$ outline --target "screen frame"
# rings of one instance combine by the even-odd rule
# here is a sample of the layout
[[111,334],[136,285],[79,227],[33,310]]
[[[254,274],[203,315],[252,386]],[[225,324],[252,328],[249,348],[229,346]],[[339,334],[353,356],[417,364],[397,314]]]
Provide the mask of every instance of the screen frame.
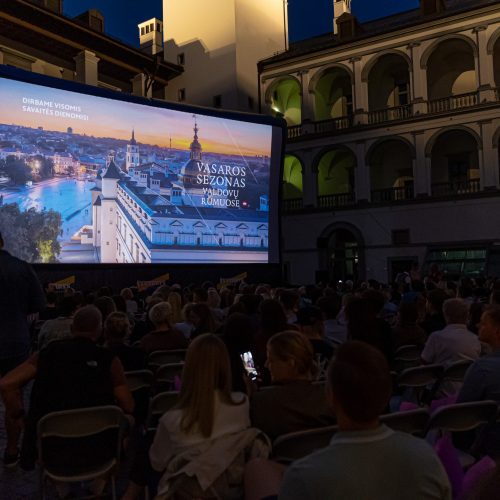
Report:
[[244,122],[272,126],[271,155],[271,167],[277,163],[274,158],[279,157],[278,168],[270,168],[269,182],[270,184],[269,199],[275,199],[277,205],[274,210],[269,210],[269,236],[268,263],[239,263],[224,261],[219,262],[177,263],[164,262],[160,263],[121,263],[115,262],[95,263],[29,263],[37,269],[44,270],[63,270],[83,268],[87,270],[93,268],[140,268],[185,267],[201,265],[208,266],[215,268],[219,266],[249,266],[254,267],[273,265],[281,265],[282,260],[281,243],[281,208],[283,165],[285,154],[285,147],[287,136],[287,125],[285,119],[267,115],[225,110],[180,103],[153,98],[142,97],[126,93],[89,85],[73,81],[65,80],[23,70],[12,66],[0,64],[0,78],[81,94],[152,107]]

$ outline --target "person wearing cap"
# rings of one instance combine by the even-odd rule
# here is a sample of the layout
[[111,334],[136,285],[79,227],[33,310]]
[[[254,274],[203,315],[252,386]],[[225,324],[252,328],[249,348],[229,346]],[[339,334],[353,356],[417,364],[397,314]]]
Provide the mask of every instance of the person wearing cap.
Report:
[[[13,256],[4,249],[4,241],[0,232],[0,373],[0,379],[9,372],[25,361],[28,356],[30,348],[30,337],[28,316],[43,310],[45,306],[45,294],[35,273],[29,264]],[[21,429],[17,416],[10,411],[6,402],[4,402],[6,407],[5,420],[7,439],[7,446],[4,453],[4,463],[6,467],[14,466],[17,462],[17,443]],[[19,393],[19,405],[21,409],[21,394]]]

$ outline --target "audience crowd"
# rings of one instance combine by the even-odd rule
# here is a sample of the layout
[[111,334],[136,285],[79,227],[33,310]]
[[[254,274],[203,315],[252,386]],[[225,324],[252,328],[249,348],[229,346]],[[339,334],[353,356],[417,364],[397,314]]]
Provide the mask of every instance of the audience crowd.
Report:
[[[500,402],[500,281],[468,278],[448,282],[435,268],[427,277],[406,273],[389,286],[373,281],[355,283],[351,281],[294,288],[241,282],[220,287],[210,282],[186,285],[174,284],[140,292],[134,287],[115,292],[108,285],[92,291],[45,289],[46,305],[42,308],[39,297],[15,299],[40,303],[25,310],[25,315],[39,311],[30,317],[30,353],[15,352],[17,363],[3,363],[0,386],[6,414],[7,446],[4,452],[4,467],[35,468],[37,459],[37,422],[50,412],[111,404],[119,406],[127,417],[126,442],[135,441],[135,446],[125,446],[123,454],[132,453],[128,487],[122,498],[139,498],[145,487],[158,492],[159,498],[187,498],[374,499],[433,499],[457,497],[431,440],[392,430],[380,421],[380,415],[425,405],[443,397],[441,405],[490,400]],[[167,389],[178,392],[174,405],[148,430],[145,405],[129,386],[128,373],[149,368],[155,375],[161,369],[151,363],[153,352],[172,351],[184,358],[182,373],[171,380]],[[273,461],[273,443],[286,434],[331,426],[333,439],[326,447],[289,465]],[[400,372],[416,366],[442,365],[443,369],[466,360],[470,365],[463,379],[445,380],[438,387],[425,387],[423,395],[396,387]],[[476,458],[500,459],[500,424],[492,423],[473,436]],[[482,491],[491,491],[491,481],[498,481],[495,469],[478,480],[467,498],[486,498]],[[400,356],[408,345],[420,354],[412,360]],[[24,409],[22,393],[30,388],[29,407]]]

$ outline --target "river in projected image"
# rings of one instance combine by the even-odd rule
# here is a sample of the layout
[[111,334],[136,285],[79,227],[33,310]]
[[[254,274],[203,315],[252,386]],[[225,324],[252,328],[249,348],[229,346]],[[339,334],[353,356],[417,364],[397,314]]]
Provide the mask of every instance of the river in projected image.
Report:
[[61,253],[59,257],[59,262],[69,262],[76,261],[93,262],[95,258],[93,249],[89,248],[84,250],[78,241],[74,241],[82,227],[92,224],[91,189],[96,185],[93,181],[61,177],[40,182],[29,187],[25,186],[14,189],[0,190],[4,204],[16,203],[22,211],[33,208],[39,211],[53,210],[61,214],[62,230],[59,239],[61,246]]

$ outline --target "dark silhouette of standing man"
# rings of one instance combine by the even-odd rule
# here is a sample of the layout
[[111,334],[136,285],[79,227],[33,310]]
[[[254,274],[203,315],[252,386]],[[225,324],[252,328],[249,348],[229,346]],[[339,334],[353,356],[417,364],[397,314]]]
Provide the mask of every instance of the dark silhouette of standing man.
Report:
[[[0,232],[0,378],[20,364],[28,357],[30,345],[28,315],[39,312],[45,307],[45,297],[39,281],[31,266],[27,263],[11,255],[4,248],[4,242]],[[19,422],[19,415],[13,415],[6,401],[5,424],[7,435],[7,446],[4,456],[4,466],[14,466],[18,459],[17,443],[20,431]],[[23,407],[19,406],[17,412]]]

